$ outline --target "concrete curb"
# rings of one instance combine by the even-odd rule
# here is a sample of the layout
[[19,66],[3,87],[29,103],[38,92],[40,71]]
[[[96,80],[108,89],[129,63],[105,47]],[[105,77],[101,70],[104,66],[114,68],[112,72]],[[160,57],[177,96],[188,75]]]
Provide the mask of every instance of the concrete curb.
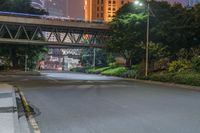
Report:
[[0,72],[0,75],[22,75],[35,76],[41,76],[40,72],[38,71],[30,71],[26,72],[22,71],[2,71],[4,72]]
[[148,80],[142,80],[136,79],[124,78],[124,80],[128,81],[132,81],[140,83],[150,84],[159,85],[170,87],[174,87],[183,89],[187,89],[191,90],[200,91],[200,87],[196,86],[185,85],[183,84],[179,84],[167,82],[163,82]]

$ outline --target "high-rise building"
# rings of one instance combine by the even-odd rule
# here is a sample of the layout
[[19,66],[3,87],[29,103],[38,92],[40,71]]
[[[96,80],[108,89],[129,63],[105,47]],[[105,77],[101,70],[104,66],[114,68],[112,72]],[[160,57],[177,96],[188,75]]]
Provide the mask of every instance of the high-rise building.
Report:
[[133,0],[85,0],[84,6],[85,18],[85,19],[89,21],[94,20],[101,20],[108,21],[112,20],[113,17],[118,9],[120,8],[125,4],[129,2],[133,2]]
[[72,18],[82,18],[83,20],[84,16],[84,0],[69,0],[68,7],[67,5],[68,12],[68,16]]

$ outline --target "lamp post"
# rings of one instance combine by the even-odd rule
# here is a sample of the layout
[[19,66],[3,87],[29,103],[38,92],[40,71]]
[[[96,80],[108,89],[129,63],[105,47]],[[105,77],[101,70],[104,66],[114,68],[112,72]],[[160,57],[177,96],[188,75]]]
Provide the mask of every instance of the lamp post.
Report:
[[[146,45],[145,60],[145,76],[147,77],[148,76],[148,72],[149,60],[149,35],[150,21],[150,7],[149,0],[147,0],[147,27],[146,32],[147,30],[146,35]],[[134,3],[136,6],[143,6],[143,2],[142,4],[141,2],[136,0]]]

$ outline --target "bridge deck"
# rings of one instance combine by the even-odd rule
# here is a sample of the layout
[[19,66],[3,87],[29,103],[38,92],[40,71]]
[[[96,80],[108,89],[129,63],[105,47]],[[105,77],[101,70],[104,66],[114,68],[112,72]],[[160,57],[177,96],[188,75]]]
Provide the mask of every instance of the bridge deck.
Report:
[[70,20],[64,20],[35,18],[24,17],[14,16],[8,16],[0,15],[0,44],[17,44],[40,45],[51,45],[65,47],[63,46],[84,47],[103,47],[104,44],[108,37],[109,31],[109,25],[102,23],[96,23],[82,22]]
[[64,27],[81,28],[88,29],[105,30],[109,30],[109,25],[101,23],[93,23],[85,22],[81,22],[70,20],[69,21],[48,19],[32,18],[10,16],[1,16],[0,14],[0,22],[11,23],[17,23],[22,24],[35,25],[52,26],[60,27]]

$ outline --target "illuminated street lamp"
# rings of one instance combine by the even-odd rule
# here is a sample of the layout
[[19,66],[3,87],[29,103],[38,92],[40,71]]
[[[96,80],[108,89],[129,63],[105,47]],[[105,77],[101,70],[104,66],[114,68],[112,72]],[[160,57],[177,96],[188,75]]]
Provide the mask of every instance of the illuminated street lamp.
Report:
[[[147,0],[147,26],[146,41],[146,50],[145,55],[146,53],[145,62],[145,76],[148,76],[148,70],[149,56],[149,34],[150,20],[150,9],[149,0]],[[143,6],[143,3],[139,2],[141,1],[136,0],[134,3],[134,5],[142,7],[140,6]]]

